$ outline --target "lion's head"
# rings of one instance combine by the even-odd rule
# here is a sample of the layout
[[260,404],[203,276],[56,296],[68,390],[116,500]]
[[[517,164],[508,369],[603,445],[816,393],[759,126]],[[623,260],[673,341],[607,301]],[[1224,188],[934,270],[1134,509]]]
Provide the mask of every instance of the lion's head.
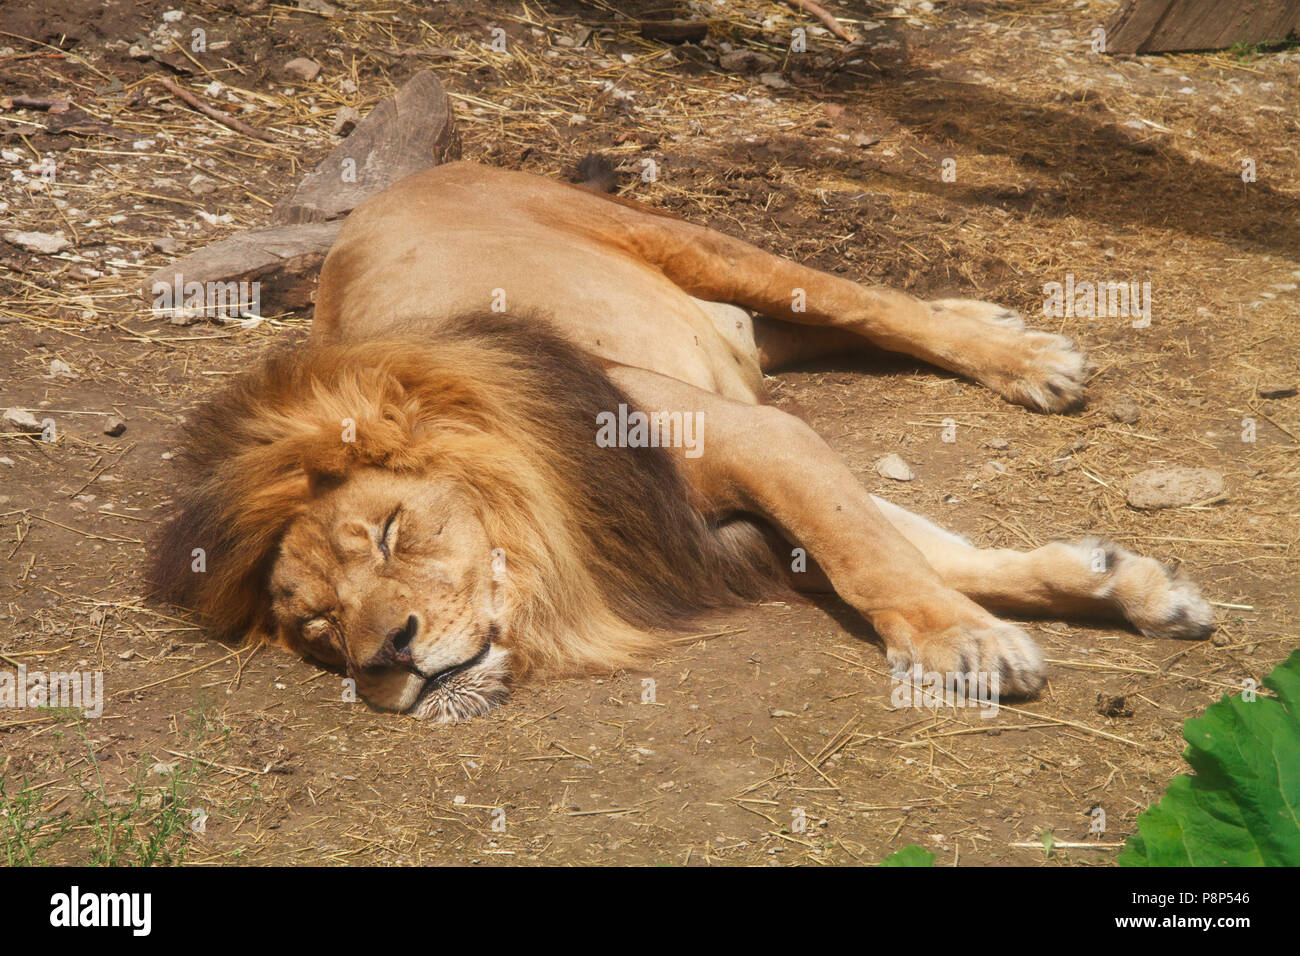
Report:
[[506,697],[509,682],[536,668],[569,672],[624,667],[647,643],[644,626],[670,624],[689,611],[760,593],[773,579],[760,537],[746,523],[711,529],[691,505],[684,481],[662,448],[601,448],[595,441],[596,415],[628,401],[599,369],[543,323],[477,314],[430,338],[312,346],[276,354],[200,410],[189,426],[187,453],[191,474],[155,547],[150,581],[159,597],[197,610],[221,632],[274,642],[345,671],[363,697],[376,706],[443,721],[483,714]]
[[469,496],[449,478],[370,467],[356,469],[346,480],[318,490],[311,507],[288,526],[269,574],[271,613],[282,641],[317,659],[347,669],[362,696],[382,708],[450,719],[481,715],[505,697],[509,654],[500,639],[507,596],[505,551],[494,548]]

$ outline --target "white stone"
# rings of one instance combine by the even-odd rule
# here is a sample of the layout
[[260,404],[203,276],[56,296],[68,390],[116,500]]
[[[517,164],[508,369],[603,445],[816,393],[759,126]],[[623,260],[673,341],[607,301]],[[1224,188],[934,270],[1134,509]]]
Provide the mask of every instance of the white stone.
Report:
[[898,481],[911,481],[915,475],[909,465],[898,454],[890,454],[876,463],[876,471],[882,477]]

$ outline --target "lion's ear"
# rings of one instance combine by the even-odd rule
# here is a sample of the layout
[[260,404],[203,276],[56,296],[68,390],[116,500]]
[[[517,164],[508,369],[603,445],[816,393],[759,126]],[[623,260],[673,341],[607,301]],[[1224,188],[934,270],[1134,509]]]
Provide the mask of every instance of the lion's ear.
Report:
[[303,451],[300,457],[300,465],[306,477],[310,497],[315,498],[336,487],[342,482],[348,469],[348,452],[346,446],[326,441],[317,441]]
[[311,498],[317,498],[341,484],[343,475],[334,472],[316,469],[304,461],[303,468],[307,479],[308,493]]

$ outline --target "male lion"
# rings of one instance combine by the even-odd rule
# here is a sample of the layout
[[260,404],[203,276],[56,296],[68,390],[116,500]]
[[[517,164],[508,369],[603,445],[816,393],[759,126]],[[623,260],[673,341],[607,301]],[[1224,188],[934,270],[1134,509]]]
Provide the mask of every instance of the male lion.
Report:
[[[924,301],[805,268],[707,228],[571,185],[461,162],[412,175],[364,203],[349,217],[323,267],[311,340],[301,350],[280,352],[201,409],[189,426],[190,479],[155,551],[151,580],[162,597],[197,609],[221,631],[269,640],[347,671],[371,704],[421,717],[450,721],[485,713],[527,672],[618,669],[654,645],[645,628],[679,623],[692,612],[793,588],[834,591],[872,623],[895,670],[992,675],[1009,695],[1032,695],[1044,681],[1043,657],[1028,635],[984,608],[1030,614],[1121,618],[1147,635],[1196,637],[1212,628],[1212,612],[1193,585],[1148,559],[1094,540],[1021,551],[980,548],[866,492],[834,452],[803,421],[764,403],[763,374],[800,361],[870,346],[901,352],[983,383],[1012,401],[1045,412],[1065,411],[1083,398],[1084,360],[1065,337],[1025,329],[1019,316],[995,305],[965,300]],[[786,572],[796,545],[817,561],[803,573]],[[193,571],[196,547],[206,554],[206,570]]]

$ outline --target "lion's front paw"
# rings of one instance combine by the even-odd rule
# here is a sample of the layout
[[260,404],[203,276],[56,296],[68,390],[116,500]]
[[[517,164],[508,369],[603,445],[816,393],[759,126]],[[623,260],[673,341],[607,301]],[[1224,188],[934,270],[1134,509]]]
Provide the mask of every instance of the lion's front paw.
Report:
[[999,620],[954,592],[957,601],[951,612],[939,616],[950,618],[945,626],[933,627],[936,617],[933,611],[921,615],[889,612],[874,616],[873,623],[885,643],[888,663],[897,676],[918,670],[945,675],[985,675],[1000,694],[1016,697],[1033,695],[1045,682],[1045,668],[1041,650],[1020,627]]
[[[946,299],[930,302],[931,308],[958,321],[966,321],[973,328],[970,337],[971,376],[1011,401],[1043,412],[1063,412],[1083,403],[1088,368],[1085,355],[1065,336],[1027,329],[1019,313],[995,304],[974,300]],[[974,323],[985,326],[980,330]]]
[[998,391],[1009,400],[1043,412],[1063,412],[1083,403],[1087,376],[1086,357],[1066,336],[1028,330],[1021,334],[1013,372],[999,379]]
[[1016,311],[996,304],[978,300],[960,299],[933,300],[929,303],[932,309],[1020,332],[1025,328],[1024,318]]

